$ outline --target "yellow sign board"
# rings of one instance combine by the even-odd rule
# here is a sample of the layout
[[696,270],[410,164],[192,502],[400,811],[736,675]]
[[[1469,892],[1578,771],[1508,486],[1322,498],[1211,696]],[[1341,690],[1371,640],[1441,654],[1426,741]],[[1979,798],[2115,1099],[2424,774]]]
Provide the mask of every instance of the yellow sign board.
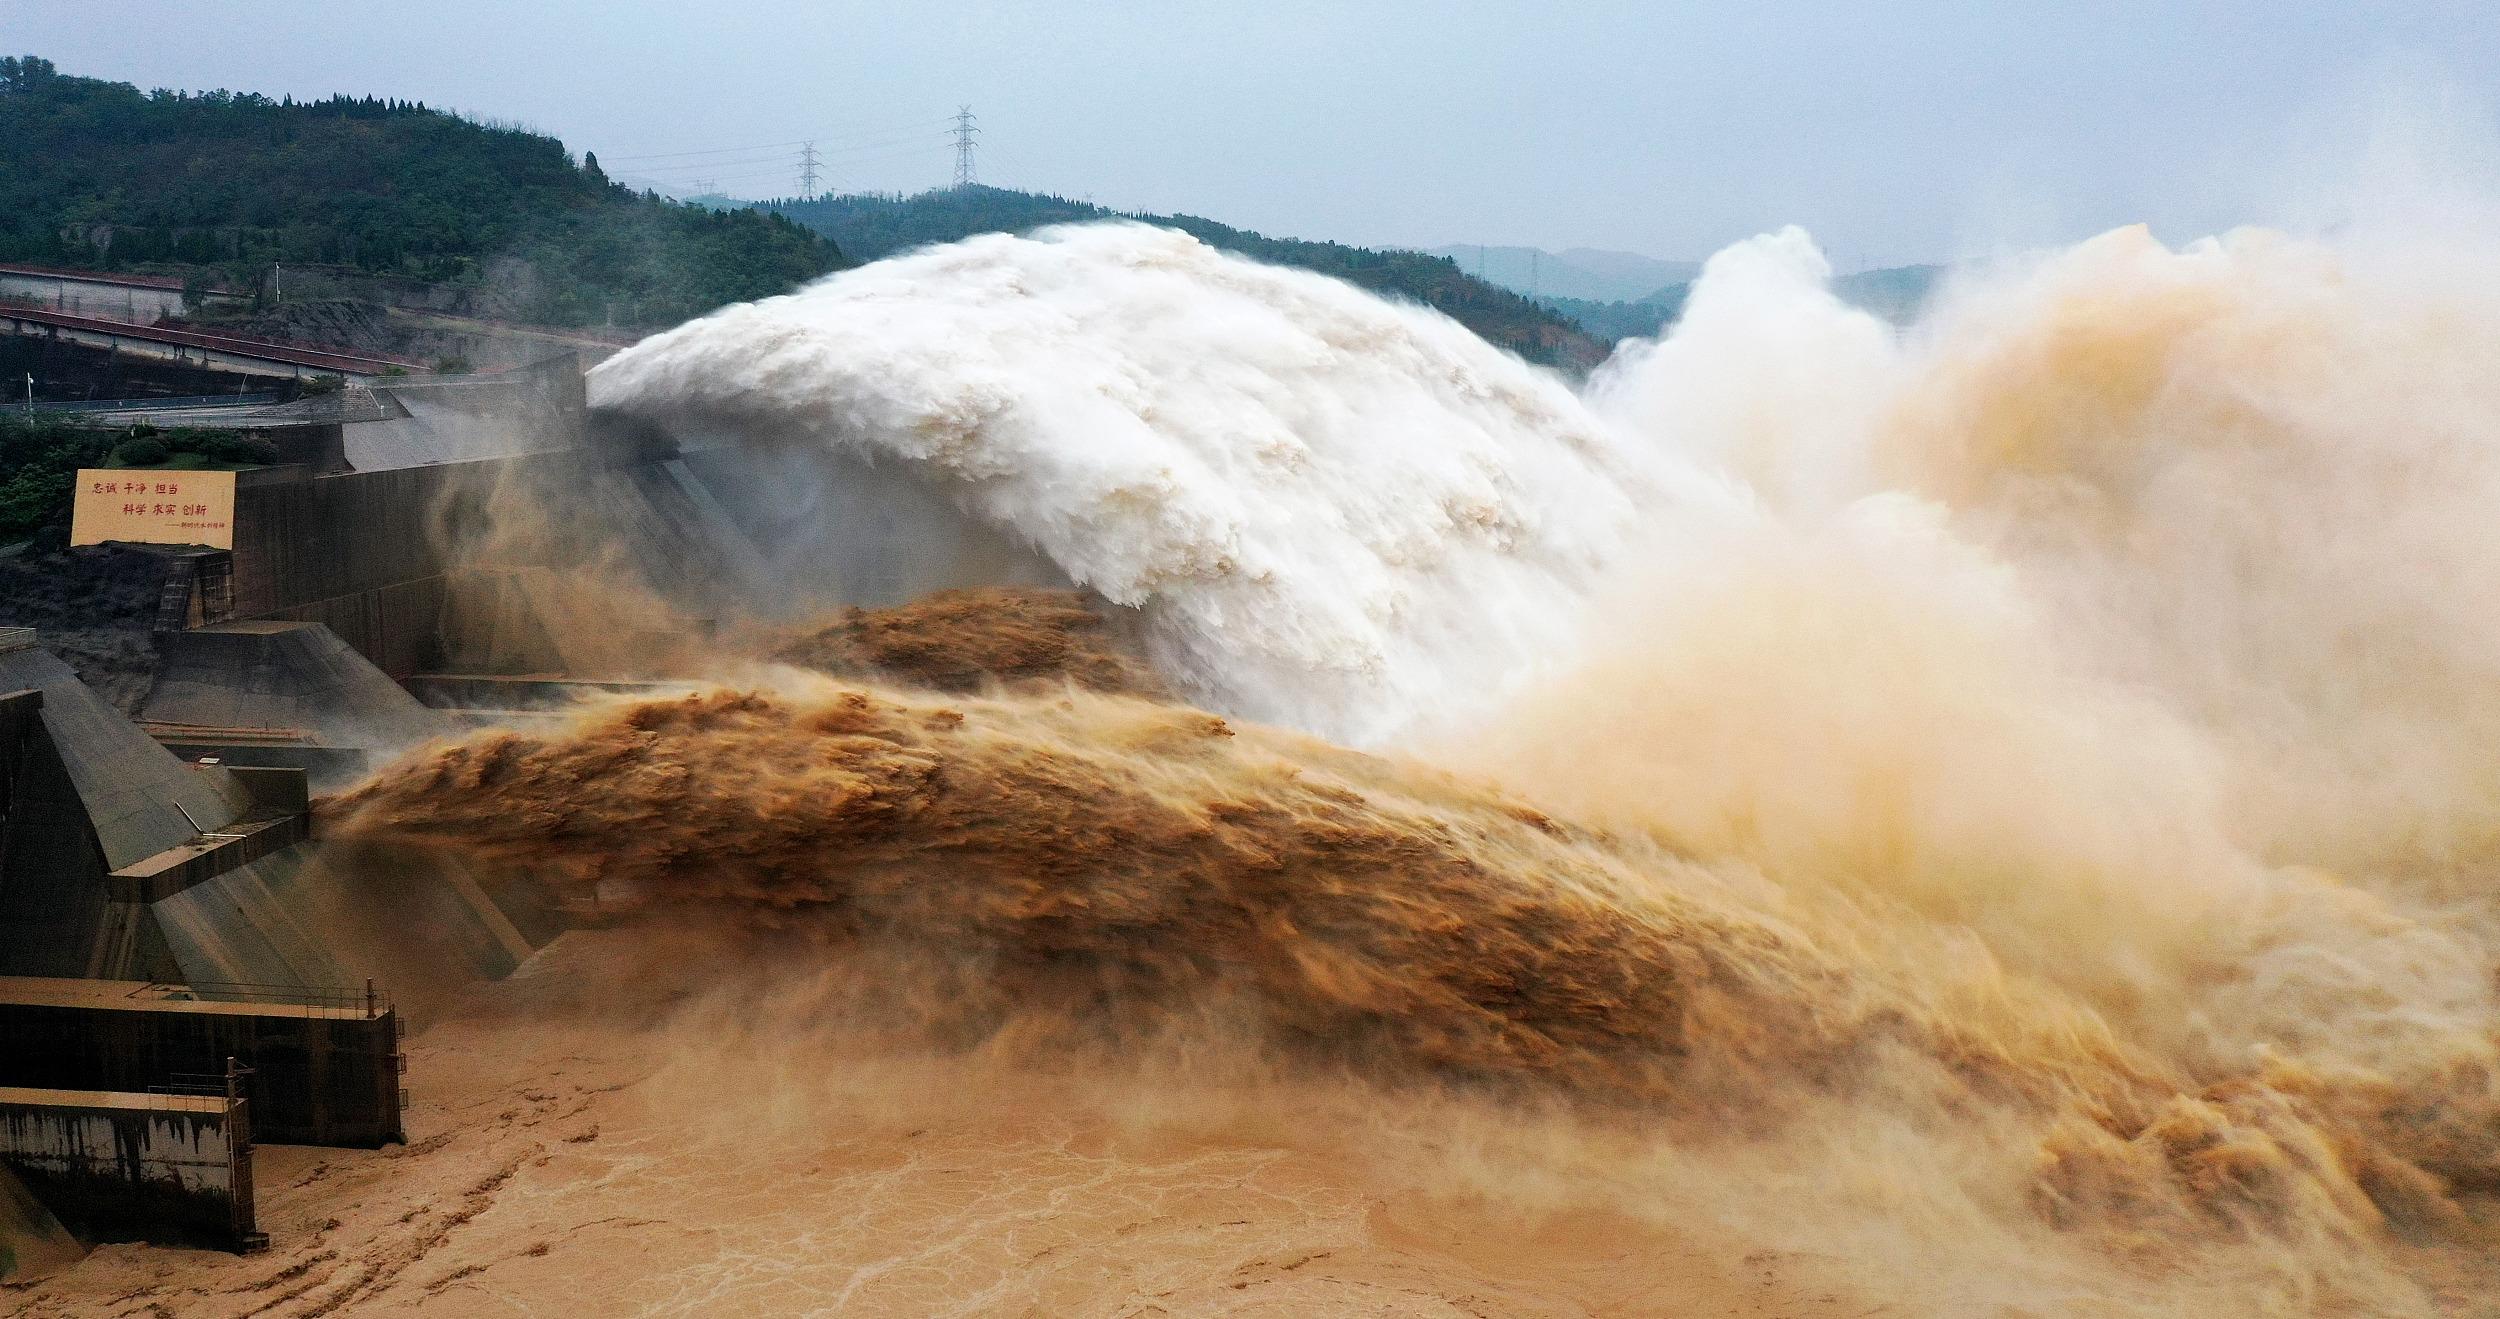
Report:
[[232,548],[236,474],[231,471],[191,471],[124,469],[79,469],[73,510],[72,545],[94,545],[111,541]]

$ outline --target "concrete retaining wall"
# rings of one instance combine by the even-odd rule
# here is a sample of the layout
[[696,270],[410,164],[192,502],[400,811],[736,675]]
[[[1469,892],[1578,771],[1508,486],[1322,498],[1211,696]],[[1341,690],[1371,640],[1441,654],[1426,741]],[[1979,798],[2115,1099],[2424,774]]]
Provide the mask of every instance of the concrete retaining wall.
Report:
[[290,479],[265,478],[238,486],[233,554],[234,618],[318,621],[387,673],[397,677],[438,666],[440,646],[438,620],[443,598],[442,511],[458,491],[479,489],[492,480],[491,464],[454,464],[435,467]]
[[370,765],[404,748],[457,731],[456,721],[426,707],[323,624],[299,621],[258,620],[217,624],[158,636],[161,668],[138,718],[160,743],[189,759],[206,754],[226,766],[286,766],[307,769],[313,789],[326,793],[348,787]]
[[260,1138],[271,1142],[371,1148],[403,1140],[397,1013],[384,1006],[368,1017],[359,1009],[267,1005],[177,998],[180,986],[0,978],[0,1084],[61,1089],[140,1091],[179,1075],[221,1073],[229,1056],[254,1069],[246,1084]]
[[163,284],[79,277],[73,274],[0,269],[0,300],[75,314],[149,324],[163,318],[181,315],[184,308],[184,294],[178,283]]
[[180,1096],[0,1087],[0,1159],[62,1221],[91,1237],[203,1242],[240,1250],[256,1242],[248,1101],[217,1096]]
[[246,815],[250,798],[233,775],[186,767],[85,687],[65,665],[41,649],[23,647],[0,653],[0,694],[23,690],[40,696],[5,698],[9,713],[0,728],[0,811],[0,971],[8,974],[145,978],[174,974],[161,941],[153,938],[141,907],[114,901],[110,873],[199,841],[203,830],[223,830]]

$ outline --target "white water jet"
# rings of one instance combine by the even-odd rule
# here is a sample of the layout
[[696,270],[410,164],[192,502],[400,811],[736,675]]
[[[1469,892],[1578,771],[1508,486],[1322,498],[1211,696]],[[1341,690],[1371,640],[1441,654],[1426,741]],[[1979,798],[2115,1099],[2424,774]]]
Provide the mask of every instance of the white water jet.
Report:
[[788,296],[730,308],[626,350],[593,375],[595,401],[677,428],[725,429],[755,441],[813,444],[908,469],[973,513],[1030,541],[1080,584],[1146,613],[1157,661],[1194,697],[1221,710],[1369,744],[1518,684],[1574,626],[1594,581],[1648,523],[1734,503],[1725,490],[1600,424],[1562,378],[1494,349],[1436,311],[1385,302],[1328,277],[1253,264],[1171,231],[1121,223],[977,238],[835,275]]

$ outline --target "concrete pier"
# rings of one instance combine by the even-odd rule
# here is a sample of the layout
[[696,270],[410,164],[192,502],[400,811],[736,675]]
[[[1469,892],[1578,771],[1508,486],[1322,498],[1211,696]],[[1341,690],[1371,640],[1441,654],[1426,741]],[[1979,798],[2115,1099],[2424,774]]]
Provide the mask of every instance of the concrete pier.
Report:
[[371,1148],[404,1140],[398,1017],[389,1004],[348,991],[318,997],[300,990],[0,976],[0,1084],[71,1090],[144,1091],[177,1075],[220,1073],[230,1057],[250,1069],[244,1093],[253,1103],[258,1135],[269,1142]]
[[255,1221],[248,1100],[227,1095],[84,1091],[0,1086],[0,1162],[62,1220],[92,1238],[207,1243],[241,1251],[261,1244]]
[[229,769],[247,766],[299,767],[307,771],[314,791],[339,791],[392,752],[458,731],[458,722],[426,707],[321,623],[264,620],[220,623],[158,636],[161,669],[138,718],[147,733],[188,761],[211,756]]

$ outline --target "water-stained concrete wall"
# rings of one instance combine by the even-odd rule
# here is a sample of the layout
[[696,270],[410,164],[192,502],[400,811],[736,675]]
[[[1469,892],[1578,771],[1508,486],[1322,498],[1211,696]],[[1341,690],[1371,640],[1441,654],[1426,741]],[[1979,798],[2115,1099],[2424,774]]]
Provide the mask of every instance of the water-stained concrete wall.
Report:
[[181,1096],[0,1087],[0,1158],[59,1219],[91,1237],[204,1242],[238,1249],[250,1244],[256,1232],[247,1101],[219,1096]]
[[120,994],[77,995],[54,982],[0,979],[0,1085],[139,1091],[181,1075],[221,1073],[230,1056],[253,1070],[245,1082],[261,1137],[274,1142],[369,1148],[403,1140],[398,1015],[385,1004],[368,1016],[362,1009],[177,1001],[132,996],[155,987],[127,985]]

